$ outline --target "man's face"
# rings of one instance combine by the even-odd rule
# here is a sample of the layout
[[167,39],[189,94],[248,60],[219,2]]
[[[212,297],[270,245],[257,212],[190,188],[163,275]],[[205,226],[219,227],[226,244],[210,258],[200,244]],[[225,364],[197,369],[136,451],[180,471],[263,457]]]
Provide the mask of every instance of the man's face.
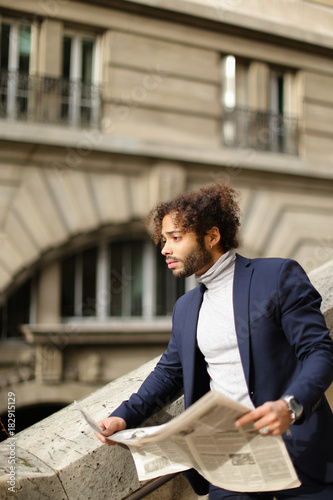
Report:
[[161,238],[162,248],[161,253],[165,256],[168,268],[172,270],[174,276],[179,278],[191,276],[194,273],[199,276],[206,272],[210,268],[213,263],[213,258],[204,237],[203,242],[197,240],[197,235],[193,232],[185,232],[181,226],[175,223],[175,214],[171,213],[164,217],[162,223],[162,233]]

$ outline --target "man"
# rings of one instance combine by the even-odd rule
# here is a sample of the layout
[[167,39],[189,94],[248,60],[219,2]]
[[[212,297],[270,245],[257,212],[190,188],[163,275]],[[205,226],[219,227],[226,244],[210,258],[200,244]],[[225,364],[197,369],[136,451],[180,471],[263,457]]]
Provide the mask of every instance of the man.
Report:
[[238,244],[239,210],[234,189],[223,184],[216,183],[178,196],[172,201],[159,204],[148,216],[147,225],[153,226],[153,239],[157,244],[160,240],[167,265],[176,277],[186,277],[195,273],[200,285],[180,298],[174,307],[172,336],[167,349],[155,368],[135,394],[108,417],[99,423],[104,430],[99,439],[106,443],[105,437],[127,427],[136,427],[183,388],[186,408],[210,389],[215,389],[248,406],[249,412],[235,422],[236,427],[249,422],[263,435],[282,435],[302,484],[297,488],[277,492],[257,493],[239,493],[227,491],[209,484],[194,470],[185,473],[196,491],[201,494],[209,493],[210,500],[227,499],[294,499],[333,500],[333,416],[324,394],[333,379],[333,344],[320,309],[321,298],[309,281],[304,271],[295,261],[282,259],[247,259],[235,253]]

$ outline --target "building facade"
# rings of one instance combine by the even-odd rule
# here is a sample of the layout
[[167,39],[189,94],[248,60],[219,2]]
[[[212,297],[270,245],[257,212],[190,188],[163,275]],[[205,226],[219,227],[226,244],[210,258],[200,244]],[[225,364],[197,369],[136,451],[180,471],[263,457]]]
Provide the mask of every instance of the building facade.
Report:
[[224,179],[240,192],[242,223],[240,253],[250,256],[275,256],[296,258],[308,272],[333,256],[333,34],[333,5],[331,1],[272,0],[266,2],[230,0],[96,1],[45,0],[17,1],[0,0],[0,201],[0,283],[1,295],[0,414],[5,414],[8,390],[14,392],[23,415],[45,411],[67,404],[161,353],[170,337],[172,307],[177,297],[195,285],[194,279],[174,280],[144,229],[144,218],[155,203],[208,182]]

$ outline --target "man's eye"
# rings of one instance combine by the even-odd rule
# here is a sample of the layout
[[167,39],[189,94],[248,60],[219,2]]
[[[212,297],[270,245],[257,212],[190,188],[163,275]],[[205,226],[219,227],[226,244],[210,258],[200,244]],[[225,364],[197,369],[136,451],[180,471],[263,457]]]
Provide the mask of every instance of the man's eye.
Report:
[[177,241],[181,240],[181,237],[179,236],[174,236],[174,240]]

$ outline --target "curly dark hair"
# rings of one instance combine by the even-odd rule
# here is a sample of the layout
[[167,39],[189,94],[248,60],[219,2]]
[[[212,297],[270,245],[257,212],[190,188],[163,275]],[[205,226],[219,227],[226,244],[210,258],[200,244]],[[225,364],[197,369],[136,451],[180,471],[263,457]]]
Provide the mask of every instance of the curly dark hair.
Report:
[[232,188],[225,183],[217,182],[203,186],[199,190],[187,192],[180,194],[172,200],[167,202],[161,202],[150,211],[146,220],[146,228],[152,227],[152,238],[156,245],[161,239],[162,222],[164,217],[171,213],[175,213],[175,223],[180,226],[186,231],[192,231],[196,233],[198,239],[202,239],[213,226],[218,227],[221,235],[220,248],[225,252],[233,248],[238,248],[238,231],[240,224],[240,211],[236,199],[238,193]]

